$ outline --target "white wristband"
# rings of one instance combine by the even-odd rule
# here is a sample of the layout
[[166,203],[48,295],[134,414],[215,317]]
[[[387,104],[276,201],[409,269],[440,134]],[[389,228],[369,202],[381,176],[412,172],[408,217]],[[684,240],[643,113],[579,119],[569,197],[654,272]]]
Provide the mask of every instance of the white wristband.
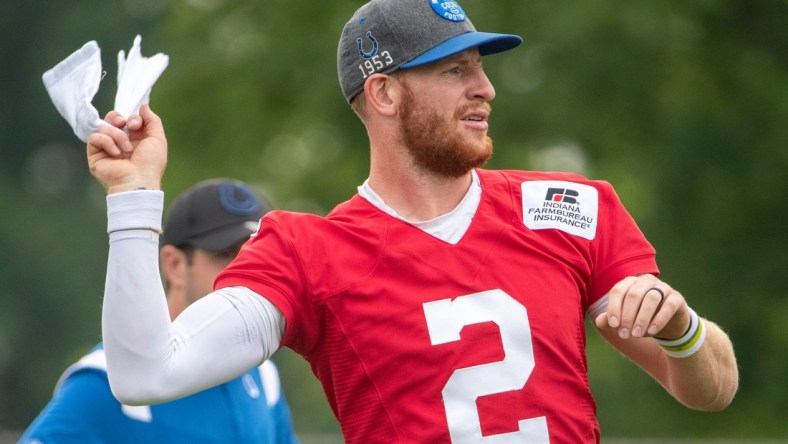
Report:
[[109,234],[118,231],[141,229],[151,230],[157,232],[161,232],[163,208],[164,192],[157,190],[137,190],[107,195],[107,230]]
[[654,338],[663,349],[665,353],[672,357],[679,358],[685,358],[691,356],[699,350],[705,340],[706,332],[706,327],[703,319],[698,316],[695,311],[688,307],[690,314],[690,326],[686,334],[679,338],[674,340],[667,340],[658,338]]

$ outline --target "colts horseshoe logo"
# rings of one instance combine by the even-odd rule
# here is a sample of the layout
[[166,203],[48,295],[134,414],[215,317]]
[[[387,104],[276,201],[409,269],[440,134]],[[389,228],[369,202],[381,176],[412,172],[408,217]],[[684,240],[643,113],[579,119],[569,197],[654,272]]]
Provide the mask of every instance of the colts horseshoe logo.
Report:
[[378,43],[374,36],[372,35],[371,31],[367,31],[366,36],[372,43],[372,50],[368,52],[364,51],[362,38],[357,38],[358,50],[359,54],[366,59],[371,58],[377,54],[378,50]]
[[260,204],[249,189],[243,186],[231,184],[221,184],[218,190],[220,203],[223,208],[230,213],[241,216],[248,216],[254,214],[259,209]]

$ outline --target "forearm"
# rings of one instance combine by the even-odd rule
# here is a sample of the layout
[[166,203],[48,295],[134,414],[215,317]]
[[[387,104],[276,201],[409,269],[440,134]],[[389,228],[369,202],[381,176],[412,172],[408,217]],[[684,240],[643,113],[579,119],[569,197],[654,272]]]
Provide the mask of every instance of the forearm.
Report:
[[595,324],[607,341],[649,373],[680,402],[691,408],[709,411],[721,410],[729,405],[738,388],[738,370],[732,345],[727,335],[714,323],[701,318],[689,307],[681,294],[666,283],[649,274],[628,277],[618,282],[605,297],[594,303],[589,309],[589,313],[595,317]]
[[105,345],[109,380],[115,394],[122,402],[133,401],[125,396],[131,382],[139,383],[151,381],[151,369],[156,368],[166,351],[170,334],[170,321],[164,292],[159,275],[158,264],[158,245],[164,194],[152,190],[109,195],[107,199],[109,248],[105,291],[102,312],[102,334]]
[[732,345],[726,334],[714,323],[704,320],[705,338],[701,346],[691,355],[683,358],[671,357],[658,343],[654,338],[635,338],[623,339],[613,330],[599,330],[608,342],[657,380],[668,392],[684,405],[697,410],[714,411],[723,409],[729,405],[738,388],[738,370]]
[[663,384],[677,400],[691,408],[707,411],[717,411],[726,408],[731,402],[738,388],[738,369],[732,344],[727,335],[713,322],[705,320],[706,335],[705,341],[695,354],[685,358],[673,358],[663,353],[662,358],[666,370]]

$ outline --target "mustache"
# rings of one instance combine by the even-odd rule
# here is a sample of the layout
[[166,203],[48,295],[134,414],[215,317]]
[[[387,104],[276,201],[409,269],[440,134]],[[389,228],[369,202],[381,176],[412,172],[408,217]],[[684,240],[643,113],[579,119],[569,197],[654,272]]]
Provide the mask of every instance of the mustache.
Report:
[[484,102],[480,104],[470,104],[465,106],[461,108],[455,112],[455,118],[460,119],[464,116],[481,110],[487,113],[488,119],[491,114],[492,108],[488,102]]

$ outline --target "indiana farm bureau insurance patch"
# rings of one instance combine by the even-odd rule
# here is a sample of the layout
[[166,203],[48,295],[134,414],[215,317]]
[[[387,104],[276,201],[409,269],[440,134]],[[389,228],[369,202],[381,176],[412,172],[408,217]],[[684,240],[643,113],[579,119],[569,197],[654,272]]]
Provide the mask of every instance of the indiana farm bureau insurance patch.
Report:
[[528,181],[521,184],[523,204],[523,212],[524,224],[532,230],[549,229],[556,229],[591,240],[595,237],[597,225],[598,211],[598,191],[593,187],[577,183],[561,181]]

